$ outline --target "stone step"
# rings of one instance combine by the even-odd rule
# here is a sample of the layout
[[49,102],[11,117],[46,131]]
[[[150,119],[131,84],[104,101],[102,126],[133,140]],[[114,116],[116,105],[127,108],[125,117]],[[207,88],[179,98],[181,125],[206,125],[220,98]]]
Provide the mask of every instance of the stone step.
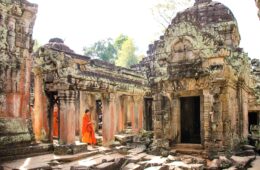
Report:
[[0,163],[3,162],[15,160],[26,158],[38,156],[52,153],[54,151],[48,151],[44,152],[34,153],[19,155],[13,155],[0,157]]
[[175,148],[170,151],[178,153],[182,154],[191,155],[202,155],[200,156],[206,155],[205,151],[201,149],[196,149],[182,148]]
[[42,155],[44,154],[53,153],[53,144],[39,144],[35,145],[29,146],[18,147],[14,147],[10,148],[0,149],[0,162],[1,162],[18,159],[34,156]]
[[188,144],[184,143],[180,143],[182,144],[177,144],[173,146],[173,148],[177,148],[192,149],[201,149],[202,151],[203,147],[201,144],[190,144],[186,143]]

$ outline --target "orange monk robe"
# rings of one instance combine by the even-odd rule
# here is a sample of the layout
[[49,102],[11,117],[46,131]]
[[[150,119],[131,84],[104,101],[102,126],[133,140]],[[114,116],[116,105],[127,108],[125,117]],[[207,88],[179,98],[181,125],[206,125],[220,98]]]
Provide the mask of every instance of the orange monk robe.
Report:
[[92,121],[91,123],[91,119],[89,115],[84,114],[83,118],[82,127],[82,142],[92,144],[96,144],[95,132],[93,126]]
[[54,137],[58,137],[58,111],[54,111],[53,114],[53,135]]

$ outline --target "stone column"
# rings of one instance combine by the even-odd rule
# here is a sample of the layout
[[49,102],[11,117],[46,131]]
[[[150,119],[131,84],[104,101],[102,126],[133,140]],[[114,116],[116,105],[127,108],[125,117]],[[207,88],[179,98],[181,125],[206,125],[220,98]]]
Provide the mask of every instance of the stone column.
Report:
[[171,138],[173,138],[175,143],[180,143],[181,141],[181,135],[180,137],[181,131],[181,125],[180,121],[181,123],[180,115],[181,117],[180,112],[180,98],[176,96],[175,95],[173,99],[172,116],[172,131],[173,137]]
[[35,100],[34,103],[33,120],[33,127],[35,135],[36,142],[42,140],[42,131],[44,130],[43,127],[43,109],[44,105],[43,98],[44,93],[43,92],[43,87],[42,74],[40,70],[38,69],[37,71],[35,68],[34,75],[35,75],[34,82],[34,96]]
[[108,145],[113,142],[115,133],[116,126],[115,125],[116,122],[115,119],[116,112],[115,114],[116,109],[115,102],[115,94],[103,94],[102,98],[102,102],[103,110],[102,109],[103,117],[102,115],[103,121],[102,131],[103,141],[103,145]]
[[138,131],[142,129],[143,127],[143,100],[142,96],[133,96],[134,103],[134,107],[133,112],[134,110],[133,117],[134,117],[133,120],[133,125],[132,123],[133,130]]
[[244,89],[243,91],[243,95],[242,102],[243,106],[242,110],[243,114],[243,131],[242,135],[243,139],[247,139],[249,133],[248,130],[248,94]]
[[203,124],[201,124],[201,128],[203,133],[201,135],[201,142],[206,148],[209,144],[210,140],[210,122],[211,104],[211,96],[208,90],[203,90],[203,96],[201,100],[202,106],[203,111],[201,111],[203,116],[204,117],[201,117],[203,121]]
[[66,90],[68,91],[58,91],[59,103],[60,127],[59,130],[59,143],[62,144],[74,144],[75,140],[75,123],[76,101],[75,102],[77,93],[78,92]]
[[118,116],[118,122],[117,131],[119,132],[123,130],[124,130],[125,122],[125,117],[124,112],[125,114],[124,107],[124,96],[119,96],[117,99]]

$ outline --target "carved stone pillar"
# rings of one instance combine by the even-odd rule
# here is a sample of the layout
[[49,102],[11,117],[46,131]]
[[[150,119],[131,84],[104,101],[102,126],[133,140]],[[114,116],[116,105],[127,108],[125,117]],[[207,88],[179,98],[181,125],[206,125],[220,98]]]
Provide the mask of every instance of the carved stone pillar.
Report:
[[76,103],[76,97],[77,93],[78,92],[66,90],[68,91],[60,91],[58,92],[59,102],[60,121],[59,136],[59,143],[62,144],[73,144],[75,141],[75,115],[76,107],[75,109]]
[[103,117],[102,115],[103,121],[102,127],[103,145],[107,145],[111,143],[114,139],[115,132],[116,128],[116,118],[115,120],[116,113],[115,98],[115,94],[111,94],[112,93],[108,94],[103,94],[102,99],[102,109]]
[[181,118],[180,103],[180,98],[178,96],[174,96],[173,101],[172,122],[172,126],[173,124],[172,129],[173,137],[174,141],[172,142],[176,143],[180,143],[181,141],[180,135],[181,133],[181,126],[180,122],[181,122],[180,116]]
[[132,124],[133,130],[137,131],[142,129],[143,127],[143,97],[141,96],[134,96],[133,99],[134,99],[133,120]]
[[210,115],[212,110],[211,100],[211,96],[208,90],[204,90],[203,92],[203,96],[201,100],[203,101],[201,101],[203,104],[203,114],[202,121],[203,119],[203,124],[201,124],[203,130],[201,131],[205,132],[201,134],[201,140],[202,144],[207,145],[204,147],[209,147],[210,137],[211,137],[210,128],[211,130],[210,123],[211,119]]

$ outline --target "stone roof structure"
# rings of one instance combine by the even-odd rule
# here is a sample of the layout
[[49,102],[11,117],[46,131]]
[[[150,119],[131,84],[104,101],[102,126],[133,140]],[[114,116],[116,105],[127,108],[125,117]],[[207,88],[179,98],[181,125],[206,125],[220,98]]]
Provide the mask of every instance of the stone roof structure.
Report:
[[65,45],[63,40],[59,38],[53,38],[51,39],[50,39],[48,43],[44,45],[45,47],[50,48],[61,51],[69,53],[74,53],[74,51],[70,49],[67,45]]
[[234,21],[236,20],[231,10],[221,3],[210,0],[197,0],[193,6],[189,8],[182,12],[177,13],[176,17],[172,20],[172,24],[177,24],[180,22],[187,21],[197,25],[197,26],[202,27],[206,25],[208,25],[223,22]]

